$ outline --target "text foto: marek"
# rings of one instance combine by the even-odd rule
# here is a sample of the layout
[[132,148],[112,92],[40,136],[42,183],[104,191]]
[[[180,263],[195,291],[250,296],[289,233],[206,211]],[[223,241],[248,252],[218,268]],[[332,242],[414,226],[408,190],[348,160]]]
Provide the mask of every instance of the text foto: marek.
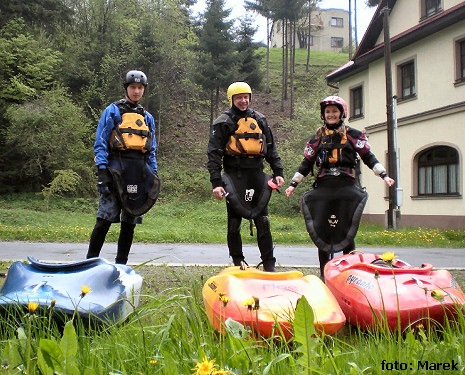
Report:
[[437,371],[441,370],[446,371],[458,371],[458,363],[454,360],[451,362],[432,362],[427,360],[423,361],[411,362],[403,362],[395,361],[391,362],[384,360],[381,363],[381,369],[384,370],[420,370],[433,370]]

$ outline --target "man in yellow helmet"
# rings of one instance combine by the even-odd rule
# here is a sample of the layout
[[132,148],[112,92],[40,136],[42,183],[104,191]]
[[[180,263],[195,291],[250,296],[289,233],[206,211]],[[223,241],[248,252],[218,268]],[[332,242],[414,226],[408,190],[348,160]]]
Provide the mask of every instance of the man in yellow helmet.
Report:
[[[244,82],[234,82],[229,87],[227,92],[230,108],[216,119],[212,126],[208,147],[208,168],[215,198],[219,200],[226,196],[228,222],[227,241],[230,255],[234,265],[239,266],[246,264],[244,258],[240,231],[242,218],[253,221],[257,231],[257,240],[264,271],[274,272],[276,260],[273,254],[274,250],[267,209],[272,189],[284,185],[283,170],[271,130],[264,115],[254,110],[249,107],[252,93],[250,86]],[[263,159],[268,162],[273,172],[273,176],[266,175],[263,170],[264,166]],[[224,167],[224,174],[220,173]]]

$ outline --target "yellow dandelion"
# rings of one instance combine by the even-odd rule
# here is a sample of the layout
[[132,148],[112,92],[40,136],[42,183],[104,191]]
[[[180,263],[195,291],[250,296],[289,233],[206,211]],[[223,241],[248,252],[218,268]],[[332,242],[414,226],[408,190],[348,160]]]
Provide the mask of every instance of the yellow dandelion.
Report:
[[156,365],[157,364],[157,360],[152,359],[152,360],[149,361],[149,364],[152,365]]
[[431,296],[441,302],[444,299],[445,295],[442,290],[436,289],[431,292]]
[[223,304],[225,308],[230,300],[230,298],[226,296],[222,296],[221,295],[220,300]]
[[394,252],[386,252],[382,254],[381,257],[382,260],[388,263],[392,263],[395,258],[397,257]]
[[207,357],[205,356],[202,362],[197,362],[197,363],[194,369],[191,370],[195,371],[195,375],[210,375],[216,371],[214,361],[215,363],[215,359],[209,361]]
[[86,285],[83,285],[81,289],[81,296],[84,297],[84,296],[92,291],[90,287]]
[[242,305],[247,306],[248,309],[251,310],[252,310],[253,306],[255,302],[255,301],[253,297],[249,298],[242,302]]
[[28,311],[31,313],[35,313],[35,312],[37,309],[39,305],[39,303],[33,302],[29,302],[28,305]]
[[214,371],[213,374],[214,375],[230,375],[230,372],[226,370],[216,370],[218,371]]

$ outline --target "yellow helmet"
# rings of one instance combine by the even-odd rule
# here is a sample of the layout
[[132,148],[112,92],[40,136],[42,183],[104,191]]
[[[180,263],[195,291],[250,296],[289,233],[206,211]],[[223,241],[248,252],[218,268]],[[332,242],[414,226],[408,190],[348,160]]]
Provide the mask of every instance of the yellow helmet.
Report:
[[227,97],[229,101],[231,108],[233,104],[232,95],[247,93],[250,95],[250,100],[252,96],[252,91],[249,85],[245,82],[234,82],[228,87],[227,92]]

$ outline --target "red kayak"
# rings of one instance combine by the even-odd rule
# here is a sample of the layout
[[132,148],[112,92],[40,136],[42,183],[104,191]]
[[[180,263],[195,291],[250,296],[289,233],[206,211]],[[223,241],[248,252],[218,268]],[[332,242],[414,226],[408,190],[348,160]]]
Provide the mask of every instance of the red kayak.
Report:
[[373,254],[356,252],[351,254],[339,256],[328,262],[325,268],[325,282],[340,305],[348,321],[365,329],[387,326],[390,330],[396,330],[398,326],[398,317],[400,317],[400,326],[401,330],[411,325],[422,324],[434,321],[442,323],[446,316],[451,317],[462,311],[465,303],[465,296],[459,286],[447,270],[433,270],[432,264],[424,264],[420,267],[415,267],[395,258],[390,261],[385,261],[381,256]]

